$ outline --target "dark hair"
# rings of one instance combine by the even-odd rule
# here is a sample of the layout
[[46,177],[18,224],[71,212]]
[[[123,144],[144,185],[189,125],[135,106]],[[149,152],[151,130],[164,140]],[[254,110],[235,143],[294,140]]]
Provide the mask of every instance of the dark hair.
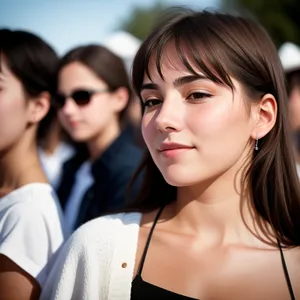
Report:
[[92,45],[87,45],[78,47],[69,51],[60,61],[58,69],[58,73],[65,66],[73,62],[79,62],[83,64],[87,67],[102,80],[106,83],[111,91],[114,91],[121,87],[127,88],[129,95],[128,103],[125,108],[120,114],[120,120],[122,121],[130,101],[132,97],[131,87],[129,82],[129,78],[123,61],[120,57],[116,55],[106,48],[100,45],[90,44]]
[[[9,69],[21,82],[26,97],[37,97],[43,92],[48,92],[52,96],[55,94],[55,73],[58,61],[58,57],[54,50],[44,41],[39,37],[31,33],[24,31],[1,29],[0,32],[0,54],[4,57]],[[42,119],[38,127],[37,138],[39,140],[45,136],[54,115],[54,110],[52,106],[44,119]]]
[[[287,101],[283,70],[275,47],[269,36],[263,28],[253,20],[233,15],[207,11],[197,12],[182,9],[174,12],[160,24],[144,41],[135,57],[133,65],[133,86],[139,96],[145,72],[151,80],[149,69],[149,60],[153,58],[159,73],[163,79],[161,67],[161,58],[166,46],[172,42],[182,63],[191,73],[196,74],[200,71],[214,82],[235,89],[230,77],[236,78],[243,87],[249,101],[259,101],[264,94],[271,93],[276,98],[278,109],[277,121],[272,130],[263,138],[259,140],[260,150],[253,154],[253,158],[246,169],[243,180],[244,188],[249,186],[253,201],[247,204],[254,210],[256,222],[267,238],[266,242],[274,245],[277,238],[284,246],[295,246],[300,245],[300,197],[299,180],[297,176],[288,122]],[[143,211],[160,207],[176,200],[176,187],[167,184],[150,156],[147,150],[139,171],[145,171],[144,183],[135,201],[127,208]]]

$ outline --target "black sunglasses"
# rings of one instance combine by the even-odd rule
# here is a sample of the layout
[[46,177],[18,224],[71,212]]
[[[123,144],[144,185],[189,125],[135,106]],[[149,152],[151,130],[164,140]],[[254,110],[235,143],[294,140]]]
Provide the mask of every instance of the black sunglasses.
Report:
[[110,92],[110,89],[89,90],[87,90],[79,89],[81,90],[77,90],[73,91],[71,95],[67,96],[57,93],[53,99],[53,105],[59,109],[63,108],[66,102],[67,98],[72,98],[78,106],[82,106],[86,105],[90,102],[93,95],[97,93],[101,93]]

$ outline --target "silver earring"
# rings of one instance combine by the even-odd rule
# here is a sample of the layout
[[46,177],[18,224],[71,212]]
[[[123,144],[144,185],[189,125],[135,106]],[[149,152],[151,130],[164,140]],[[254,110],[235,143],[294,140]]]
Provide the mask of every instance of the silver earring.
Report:
[[259,150],[258,143],[258,136],[256,133],[256,137],[255,146],[254,147],[255,151],[258,151]]

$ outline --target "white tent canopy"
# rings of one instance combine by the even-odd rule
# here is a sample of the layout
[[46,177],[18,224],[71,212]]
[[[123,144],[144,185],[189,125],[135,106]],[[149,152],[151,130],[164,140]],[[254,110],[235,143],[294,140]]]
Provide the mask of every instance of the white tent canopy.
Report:
[[292,43],[288,42],[282,45],[279,50],[279,56],[281,60],[284,69],[286,73],[288,73],[299,69],[300,71],[300,48],[296,45]]
[[117,55],[121,57],[124,61],[128,70],[130,70],[132,62],[133,59],[141,44],[141,41],[129,33],[128,33],[124,31],[118,31],[109,36],[104,40],[103,45],[113,52]]

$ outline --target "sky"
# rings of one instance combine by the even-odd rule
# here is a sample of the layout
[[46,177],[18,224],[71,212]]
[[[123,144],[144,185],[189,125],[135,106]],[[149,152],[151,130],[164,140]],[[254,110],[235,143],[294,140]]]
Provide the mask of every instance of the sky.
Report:
[[[155,3],[155,0],[0,0],[0,28],[6,27],[7,28],[27,30],[39,35],[49,43],[61,55],[71,48],[79,45],[93,42],[100,43],[117,30],[122,20],[127,19],[134,7],[139,6],[149,7]],[[198,9],[205,8],[217,8],[220,0],[163,0],[160,2],[170,5],[183,5]]]

